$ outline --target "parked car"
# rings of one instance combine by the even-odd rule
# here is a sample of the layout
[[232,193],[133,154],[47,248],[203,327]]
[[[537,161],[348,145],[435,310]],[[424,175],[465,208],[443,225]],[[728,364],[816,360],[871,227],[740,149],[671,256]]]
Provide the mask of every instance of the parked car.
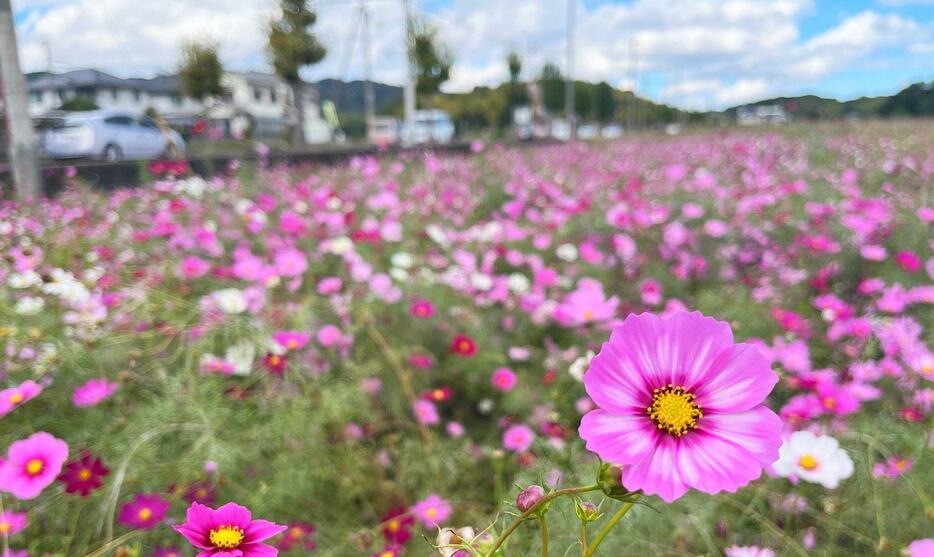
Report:
[[433,142],[434,143],[448,143],[454,139],[455,129],[453,122],[448,114],[441,110],[424,110],[415,112],[412,127],[403,125],[400,133],[403,144],[409,145]]
[[44,149],[49,156],[56,159],[91,158],[114,162],[122,160],[149,160],[172,155],[171,143],[175,145],[180,153],[185,153],[185,143],[179,134],[173,130],[165,132],[149,117],[114,111],[90,111],[69,113],[42,119],[38,124]]
[[399,122],[396,118],[388,117],[378,117],[373,120],[367,131],[368,141],[373,144],[379,146],[393,145],[399,141],[400,137],[400,126]]

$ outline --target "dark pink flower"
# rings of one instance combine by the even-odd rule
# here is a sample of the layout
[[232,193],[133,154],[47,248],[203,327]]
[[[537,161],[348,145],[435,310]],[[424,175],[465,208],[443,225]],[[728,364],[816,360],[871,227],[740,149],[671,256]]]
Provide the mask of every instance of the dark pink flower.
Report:
[[73,404],[77,407],[88,407],[96,405],[110,397],[118,388],[119,384],[115,382],[111,382],[106,378],[92,379],[75,389],[72,398]]
[[165,517],[171,505],[169,501],[156,494],[139,493],[133,499],[122,506],[119,515],[119,522],[128,527],[140,529],[151,529],[160,523]]
[[279,553],[275,548],[262,542],[286,530],[286,526],[276,524],[266,520],[253,520],[249,509],[234,503],[228,503],[216,509],[194,502],[187,510],[185,523],[173,527],[195,547],[202,550],[197,557],[273,557]]

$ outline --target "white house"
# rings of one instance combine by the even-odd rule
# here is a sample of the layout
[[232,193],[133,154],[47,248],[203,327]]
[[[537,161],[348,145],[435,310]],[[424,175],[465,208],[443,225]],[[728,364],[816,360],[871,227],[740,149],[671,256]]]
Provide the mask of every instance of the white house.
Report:
[[[206,113],[209,118],[232,122],[235,117],[242,127],[248,124],[257,136],[276,136],[295,121],[296,115],[291,103],[291,91],[285,82],[276,76],[257,72],[225,72],[220,83],[228,92],[223,98],[206,106],[199,101],[183,96],[178,76],[168,75],[147,79],[123,79],[95,70],[78,70],[59,74],[43,73],[30,75],[28,81],[30,116],[38,117],[56,109],[66,101],[79,97],[90,98],[100,109],[123,110],[141,113],[152,107],[171,122],[186,122]],[[316,90],[308,85],[305,96],[305,136],[311,142],[325,142],[331,139],[330,129],[321,117]]]
[[741,125],[746,126],[768,124],[784,124],[789,122],[789,118],[783,106],[776,104],[768,104],[770,105],[744,106],[737,109],[737,122]]

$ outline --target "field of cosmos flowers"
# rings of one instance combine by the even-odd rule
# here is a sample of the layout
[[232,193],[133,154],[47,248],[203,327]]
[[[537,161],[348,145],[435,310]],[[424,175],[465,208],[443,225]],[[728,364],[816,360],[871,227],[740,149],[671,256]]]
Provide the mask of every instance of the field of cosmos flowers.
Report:
[[775,131],[723,130],[669,137],[645,135],[610,143],[515,147],[476,144],[469,155],[414,154],[352,161],[341,167],[289,168],[245,163],[211,179],[163,176],[138,189],[99,193],[75,184],[50,202],[0,208],[0,547],[3,556],[248,557],[303,555],[383,557],[676,556],[934,555],[934,343],[934,132],[929,123],[894,122],[792,127]]

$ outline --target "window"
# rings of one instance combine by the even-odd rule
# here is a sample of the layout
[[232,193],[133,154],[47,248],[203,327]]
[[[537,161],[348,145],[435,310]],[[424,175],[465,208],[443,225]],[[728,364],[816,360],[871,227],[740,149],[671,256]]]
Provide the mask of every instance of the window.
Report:
[[42,92],[40,91],[35,91],[30,93],[30,101],[34,104],[38,104],[42,102]]
[[258,102],[262,100],[262,89],[258,87],[253,87],[253,92],[254,100]]
[[272,103],[277,103],[278,101],[278,97],[277,92],[275,88],[274,88],[270,90],[270,99]]
[[142,95],[140,90],[135,90],[133,93],[135,102],[140,102],[142,98]]
[[158,130],[159,128],[157,124],[149,117],[139,120],[139,125],[145,128],[153,130]]
[[127,116],[113,116],[105,119],[105,123],[112,125],[125,126],[129,126],[133,125],[134,121],[133,119]]
[[115,88],[110,91],[113,99],[118,101],[119,93],[118,89]]

